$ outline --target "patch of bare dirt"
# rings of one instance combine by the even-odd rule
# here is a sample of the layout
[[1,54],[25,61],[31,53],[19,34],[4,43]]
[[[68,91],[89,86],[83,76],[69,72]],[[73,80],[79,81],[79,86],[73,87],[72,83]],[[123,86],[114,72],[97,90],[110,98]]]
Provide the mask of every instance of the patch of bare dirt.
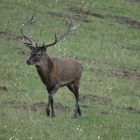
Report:
[[118,110],[122,112],[131,112],[140,114],[140,109],[135,108],[131,106],[126,107],[116,106],[111,106]]
[[0,31],[0,38],[12,40],[16,40],[21,39],[23,38],[20,36],[18,36],[14,34],[3,31]]
[[47,104],[48,103],[41,102],[37,102],[39,103],[35,103],[30,106],[32,111],[45,111]]
[[106,111],[101,111],[96,113],[102,115],[107,115],[112,114]]
[[[87,101],[96,102],[100,104],[106,105],[110,105],[114,108],[122,112],[129,112],[136,113],[140,114],[140,110],[137,109],[131,106],[126,107],[116,106],[112,105],[112,100],[108,98],[104,97],[100,97],[95,95],[87,94],[89,95],[82,95],[81,98],[82,101]],[[27,111],[41,112],[45,112],[47,104],[48,103],[43,102],[39,102],[31,104],[27,104],[26,102],[17,100],[7,100],[0,103],[4,104],[9,105],[17,109],[23,109]],[[60,103],[56,103],[54,104],[55,106],[55,110],[65,112],[69,112],[71,111],[70,107],[68,107]],[[107,115],[111,113],[107,111],[100,111],[96,113],[102,115]],[[90,107],[85,104],[80,106],[83,108],[87,108]],[[84,109],[83,112],[85,112]]]
[[91,21],[87,18],[87,16],[82,16],[78,14],[73,15],[69,17],[69,16],[62,14],[64,13],[56,12],[48,12],[49,15],[58,17],[71,18],[77,21],[82,21],[87,23]]
[[110,77],[115,76],[121,76],[123,78],[127,79],[140,80],[140,69],[131,70],[125,69],[121,68],[123,69],[109,70],[107,71],[109,72],[107,72]]
[[136,69],[132,70],[124,68],[113,69],[115,70],[111,69],[106,70],[100,69],[95,69],[98,71],[102,73],[104,73],[108,75],[109,77],[118,76],[119,76],[125,79],[136,80],[140,80],[140,68],[139,67]]
[[114,22],[116,22],[122,24],[128,25],[134,28],[139,29],[140,29],[140,21],[135,20],[129,17],[121,16],[110,16],[110,18],[112,18]]
[[77,21],[82,21],[86,23],[89,23],[91,21],[86,17],[88,16],[82,16],[78,14],[76,14],[72,16],[72,20],[73,19]]
[[64,17],[66,16],[62,13],[58,12],[48,12],[49,15],[59,17]]
[[107,105],[112,103],[112,100],[108,98],[95,95],[89,94],[85,95],[81,95],[80,98],[81,101],[85,101],[96,102],[100,104]]
[[98,18],[104,18],[104,16],[98,13],[88,10],[86,10],[81,7],[71,6],[69,9],[70,11],[78,14],[83,14],[97,17]]
[[[1,103],[12,105],[14,108],[20,108],[25,110],[32,111],[45,112],[47,104],[48,103],[43,102],[39,102],[31,104],[27,104],[26,102],[15,100],[8,100],[10,101],[5,101]],[[54,105],[56,110],[63,111],[63,112],[67,112],[71,110],[69,107],[62,105],[64,104],[59,103],[55,103]]]
[[7,100],[2,102],[2,103],[6,104],[11,105],[15,108],[22,108],[26,110],[30,110],[30,106],[26,104],[28,103],[16,100]]
[[0,91],[8,91],[8,88],[4,86],[0,86]]
[[107,14],[107,15],[91,11],[92,10],[87,10],[82,7],[75,6],[71,6],[69,9],[70,11],[76,13],[80,15],[81,14],[89,15],[92,16],[103,19],[110,19],[114,22],[121,24],[127,25],[132,27],[133,28],[140,29],[140,21],[135,20],[129,17],[121,16],[116,15],[116,16],[109,14]]
[[[36,111],[45,111],[46,109],[47,103],[41,102],[37,103],[35,103],[31,105],[31,110]],[[54,105],[55,109],[61,111],[66,112],[70,111],[70,108],[66,106],[62,105],[64,104],[58,103],[54,103]]]
[[131,112],[140,113],[140,110],[138,110],[135,108],[131,106],[127,107],[125,107],[123,108],[125,112],[126,111]]
[[121,48],[126,49],[127,49],[127,50],[139,52],[140,51],[140,47],[138,46],[133,47],[129,46],[125,46]]

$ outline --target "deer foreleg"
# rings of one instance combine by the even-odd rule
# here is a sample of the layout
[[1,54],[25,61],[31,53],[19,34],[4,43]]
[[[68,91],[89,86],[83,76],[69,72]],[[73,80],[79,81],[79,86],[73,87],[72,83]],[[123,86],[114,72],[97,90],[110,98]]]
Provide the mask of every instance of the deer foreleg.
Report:
[[48,101],[46,111],[47,116],[50,116],[50,101],[48,97]]
[[49,99],[51,107],[51,117],[55,117],[54,108],[53,104],[54,104],[53,98],[53,94],[49,94]]
[[51,117],[55,117],[54,108],[54,103],[53,96],[56,92],[58,90],[58,86],[54,86],[51,90],[48,91],[49,94],[48,99],[48,103],[46,111],[47,115],[50,116],[50,105],[51,107]]

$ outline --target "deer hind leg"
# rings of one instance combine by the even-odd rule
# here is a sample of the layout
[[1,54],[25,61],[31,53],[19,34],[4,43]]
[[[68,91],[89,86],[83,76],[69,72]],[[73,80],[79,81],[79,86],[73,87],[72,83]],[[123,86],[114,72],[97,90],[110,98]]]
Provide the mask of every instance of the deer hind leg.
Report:
[[80,81],[78,81],[80,80],[76,81],[67,85],[68,89],[74,94],[76,102],[76,107],[74,117],[77,117],[79,113],[79,116],[81,116],[81,110],[79,104],[79,85]]
[[77,79],[74,83],[75,94],[76,102],[76,110],[78,113],[80,117],[82,113],[81,112],[81,111],[79,103],[79,90],[80,82],[80,78],[78,81]]

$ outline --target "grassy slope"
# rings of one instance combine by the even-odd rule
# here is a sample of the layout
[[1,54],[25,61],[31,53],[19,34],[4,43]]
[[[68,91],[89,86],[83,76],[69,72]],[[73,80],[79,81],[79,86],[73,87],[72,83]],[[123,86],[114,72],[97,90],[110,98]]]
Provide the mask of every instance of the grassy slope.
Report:
[[[71,108],[70,112],[57,111],[56,118],[52,119],[46,117],[45,112],[35,112],[28,110],[14,108],[12,105],[2,103],[3,101],[10,100],[24,101],[30,104],[37,102],[47,102],[47,93],[38,76],[34,67],[28,67],[25,63],[26,55],[21,55],[20,50],[23,50],[29,53],[28,49],[24,48],[22,42],[18,41],[0,39],[0,86],[5,86],[9,90],[5,92],[0,89],[0,139],[5,140],[15,140],[17,139],[22,140],[33,139],[44,140],[48,139],[55,140],[92,140],[96,139],[109,140],[118,140],[123,139],[136,140],[140,139],[140,121],[139,114],[134,112],[126,112],[116,108],[116,107],[121,108],[131,106],[139,110],[140,102],[140,95],[139,80],[131,80],[116,76],[108,77],[108,75],[100,70],[106,71],[109,69],[114,70],[119,68],[123,68],[132,70],[137,69],[140,65],[140,58],[139,51],[133,51],[125,48],[125,47],[138,48],[140,43],[140,30],[135,29],[128,26],[116,23],[109,19],[102,19],[90,16],[86,16],[91,22],[87,23],[81,22],[81,27],[55,46],[48,50],[50,55],[58,56],[59,57],[74,56],[80,59],[84,67],[84,70],[82,79],[80,92],[83,95],[91,94],[112,99],[113,106],[109,105],[102,105],[97,102],[83,101],[81,103],[83,112],[83,116],[78,119],[71,119],[75,102],[73,97],[66,88],[59,90],[55,97],[55,102],[59,102]],[[25,21],[27,15],[35,10],[40,20],[30,29],[24,31],[26,32],[30,31],[34,38],[42,42],[45,40],[51,41],[55,32],[63,32],[65,25],[64,18],[50,16],[47,12],[62,12],[66,15],[73,16],[74,14],[67,9],[71,6],[81,5],[84,8],[103,14],[108,14],[131,17],[136,20],[139,20],[140,14],[139,4],[130,3],[126,0],[107,0],[88,0],[84,1],[64,0],[57,0],[53,2],[51,0],[33,1],[26,0],[21,2],[20,0],[5,0],[0,3],[0,30],[9,32],[19,34],[19,29]],[[110,114],[106,115],[100,114],[99,112],[107,112]],[[88,108],[83,107],[87,104]]]

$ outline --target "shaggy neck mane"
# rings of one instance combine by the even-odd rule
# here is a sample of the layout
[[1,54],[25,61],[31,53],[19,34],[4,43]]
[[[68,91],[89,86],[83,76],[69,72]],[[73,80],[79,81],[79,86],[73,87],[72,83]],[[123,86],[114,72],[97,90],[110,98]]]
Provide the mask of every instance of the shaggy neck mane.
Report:
[[54,65],[53,62],[49,56],[45,56],[36,66],[35,64],[38,73],[42,81],[45,85],[47,85],[48,88],[51,87],[50,76],[51,70],[52,70]]

